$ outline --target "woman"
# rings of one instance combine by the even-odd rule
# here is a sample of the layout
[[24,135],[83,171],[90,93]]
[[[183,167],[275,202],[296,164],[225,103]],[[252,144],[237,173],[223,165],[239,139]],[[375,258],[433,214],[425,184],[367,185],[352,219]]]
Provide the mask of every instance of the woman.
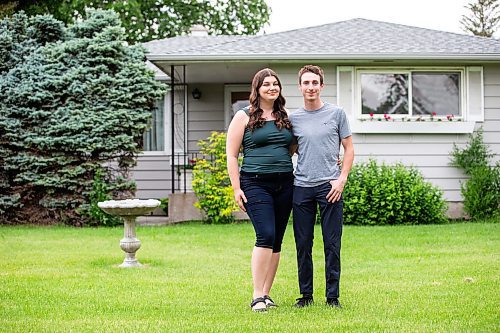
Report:
[[[253,79],[250,100],[250,106],[237,112],[230,124],[227,135],[227,166],[236,201],[239,207],[248,214],[254,227],[256,235],[256,242],[252,253],[251,266],[253,282],[253,299],[250,305],[253,311],[264,311],[276,305],[269,295],[277,269],[280,257],[281,245],[292,207],[293,181],[293,169],[289,150],[293,138],[287,112],[284,107],[286,99],[281,95],[282,86],[276,73],[267,68],[256,73]],[[240,173],[238,169],[238,157],[241,145],[243,148],[243,162]]]

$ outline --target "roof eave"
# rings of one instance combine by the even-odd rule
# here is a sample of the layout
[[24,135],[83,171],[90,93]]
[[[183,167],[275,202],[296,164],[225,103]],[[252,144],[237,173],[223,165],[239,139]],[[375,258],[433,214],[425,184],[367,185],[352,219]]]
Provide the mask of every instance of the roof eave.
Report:
[[288,60],[443,60],[466,61],[500,61],[500,54],[496,53],[490,54],[447,54],[425,53],[411,54],[413,53],[385,53],[383,54],[228,54],[224,55],[178,54],[173,55],[167,54],[146,54],[147,59],[151,61],[170,61],[175,62],[182,61],[186,63],[193,62],[242,60],[253,61]]

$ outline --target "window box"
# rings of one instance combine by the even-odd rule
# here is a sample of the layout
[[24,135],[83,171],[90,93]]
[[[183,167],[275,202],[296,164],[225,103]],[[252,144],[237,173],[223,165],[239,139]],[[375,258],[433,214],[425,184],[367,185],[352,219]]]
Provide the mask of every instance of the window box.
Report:
[[472,133],[475,126],[475,121],[405,121],[389,121],[381,120],[383,121],[371,120],[364,121],[356,120],[350,120],[351,129],[353,133],[417,133]]

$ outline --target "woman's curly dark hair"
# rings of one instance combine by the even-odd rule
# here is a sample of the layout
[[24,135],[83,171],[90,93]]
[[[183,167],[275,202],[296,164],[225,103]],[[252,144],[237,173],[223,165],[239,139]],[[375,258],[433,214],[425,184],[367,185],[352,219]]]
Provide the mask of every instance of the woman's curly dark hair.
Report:
[[268,68],[265,68],[256,73],[252,81],[252,90],[250,96],[250,107],[248,127],[251,131],[264,126],[266,120],[262,117],[263,111],[260,106],[260,99],[259,90],[262,85],[265,78],[271,76],[275,77],[280,88],[279,96],[274,102],[272,114],[273,114],[276,120],[275,121],[276,126],[281,130],[282,128],[291,129],[292,127],[291,123],[288,118],[288,115],[284,108],[286,100],[282,95],[282,87],[280,79],[274,71]]

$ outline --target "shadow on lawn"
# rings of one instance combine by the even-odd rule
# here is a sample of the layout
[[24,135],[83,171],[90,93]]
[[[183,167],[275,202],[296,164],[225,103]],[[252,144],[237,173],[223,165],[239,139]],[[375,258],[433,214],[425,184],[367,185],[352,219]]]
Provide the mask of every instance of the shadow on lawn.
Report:
[[[90,266],[98,268],[117,268],[123,262],[123,258],[119,257],[111,257],[103,257],[90,261]],[[140,260],[139,258],[139,262],[144,266],[136,268],[138,269],[164,266],[165,262],[161,260],[154,260],[146,259]],[[121,269],[127,269],[125,268],[119,268]]]

